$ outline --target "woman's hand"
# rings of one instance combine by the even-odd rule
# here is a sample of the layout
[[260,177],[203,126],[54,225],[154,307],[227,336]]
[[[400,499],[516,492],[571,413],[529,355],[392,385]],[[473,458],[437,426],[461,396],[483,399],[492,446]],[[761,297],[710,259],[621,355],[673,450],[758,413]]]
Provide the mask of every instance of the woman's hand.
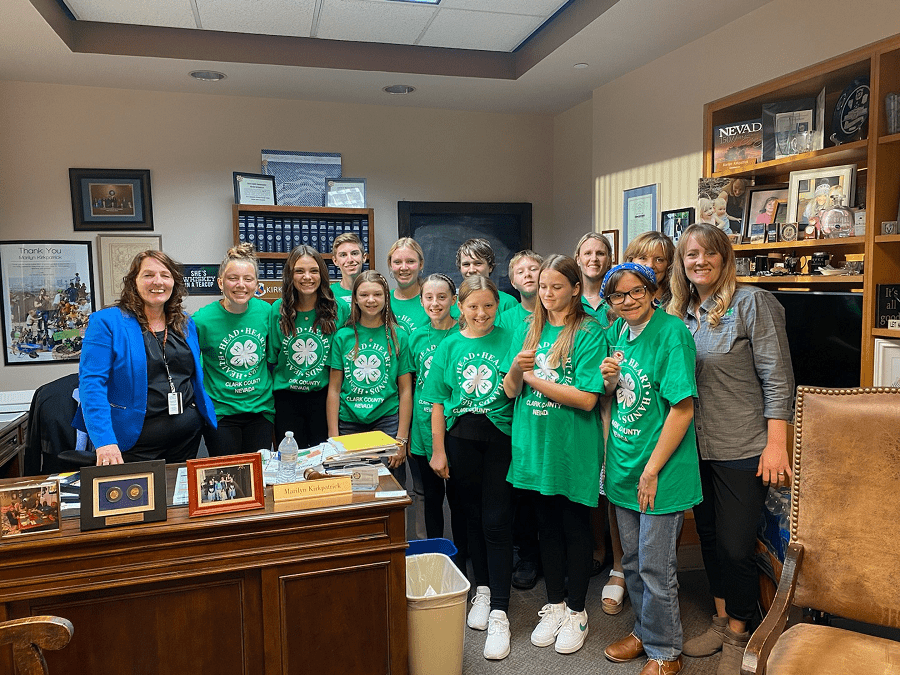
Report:
[[119,464],[123,464],[124,462],[120,451],[118,445],[113,444],[112,444],[96,448],[96,464],[99,466]]
[[600,366],[600,371],[604,381],[605,391],[607,395],[611,394],[615,389],[618,382],[621,371],[621,365],[619,361],[612,357],[605,357]]
[[769,443],[764,449],[760,457],[758,468],[756,475],[761,478],[764,484],[770,487],[781,487],[790,485],[792,474],[788,460],[786,449],[780,445]]
[[436,475],[443,479],[449,479],[449,469],[445,452],[435,452],[433,451],[431,460],[428,463]]
[[398,449],[397,453],[389,458],[389,468],[396,468],[402,465],[406,459],[407,449],[407,439],[397,438],[396,441]]
[[653,512],[655,504],[655,496],[657,492],[658,484],[658,475],[651,473],[645,468],[638,482],[638,502],[641,513],[645,513],[649,510]]
[[519,368],[524,373],[532,372],[534,368],[536,350],[534,349],[526,350],[522,349],[516,356],[513,361],[513,364]]

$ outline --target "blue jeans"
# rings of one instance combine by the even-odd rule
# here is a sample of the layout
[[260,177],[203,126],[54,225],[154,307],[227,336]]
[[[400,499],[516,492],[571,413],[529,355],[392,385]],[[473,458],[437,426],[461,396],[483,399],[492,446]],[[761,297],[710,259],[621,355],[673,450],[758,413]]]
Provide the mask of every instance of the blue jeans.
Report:
[[674,660],[681,654],[683,637],[678,599],[676,541],[683,523],[684,512],[655,515],[616,506],[616,511],[621,542],[624,552],[622,560],[626,585],[635,615],[634,634],[642,641],[647,657],[653,659]]

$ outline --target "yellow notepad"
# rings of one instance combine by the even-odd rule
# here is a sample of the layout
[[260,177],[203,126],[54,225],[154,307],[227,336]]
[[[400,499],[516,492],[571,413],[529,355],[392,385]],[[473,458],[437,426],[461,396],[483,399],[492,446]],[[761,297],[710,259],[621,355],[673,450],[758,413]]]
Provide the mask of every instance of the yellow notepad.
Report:
[[396,449],[396,440],[381,431],[371,431],[362,433],[350,434],[329,438],[329,442],[331,443],[342,453],[373,452]]

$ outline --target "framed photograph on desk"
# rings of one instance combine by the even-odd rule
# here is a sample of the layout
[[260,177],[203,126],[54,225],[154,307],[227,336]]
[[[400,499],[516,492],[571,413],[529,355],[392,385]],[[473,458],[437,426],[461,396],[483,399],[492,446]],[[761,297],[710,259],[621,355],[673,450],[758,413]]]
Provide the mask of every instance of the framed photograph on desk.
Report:
[[24,483],[0,489],[0,538],[10,538],[26,535],[59,530],[60,515],[59,496],[59,485],[57,481],[38,481]]
[[187,471],[189,502],[189,516],[193,517],[261,508],[265,507],[265,494],[263,482],[261,456],[257,453],[242,454],[187,460]]

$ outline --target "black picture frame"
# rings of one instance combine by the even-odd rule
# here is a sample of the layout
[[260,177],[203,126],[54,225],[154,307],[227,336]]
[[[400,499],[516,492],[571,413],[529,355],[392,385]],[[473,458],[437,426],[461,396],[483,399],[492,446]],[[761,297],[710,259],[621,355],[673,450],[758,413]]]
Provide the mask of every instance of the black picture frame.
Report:
[[[243,204],[256,205],[277,205],[277,200],[275,176],[260,174],[241,172],[233,172],[234,203],[239,205]],[[250,197],[242,188],[242,184],[246,178],[258,184],[263,182],[269,185],[263,188],[262,192],[254,197]],[[269,197],[269,189],[271,192],[271,197]]]
[[69,168],[69,173],[74,231],[104,231],[119,230],[128,231],[153,230],[150,170]]
[[111,465],[82,467],[80,474],[80,523],[82,531],[101,529],[108,527],[164,521],[167,517],[165,461],[161,460]]
[[682,231],[695,222],[695,207],[684,207],[678,209],[666,210],[661,213],[659,231],[671,238],[673,242],[677,242]]
[[515,203],[487,202],[419,202],[399,201],[398,206],[398,237],[413,237],[422,246],[425,256],[424,274],[439,272],[447,274],[458,285],[463,279],[454,261],[458,247],[468,239],[482,237],[490,242],[495,254],[495,265],[491,277],[501,290],[519,297],[508,278],[508,263],[516,252],[532,248],[532,204],[527,202]]

